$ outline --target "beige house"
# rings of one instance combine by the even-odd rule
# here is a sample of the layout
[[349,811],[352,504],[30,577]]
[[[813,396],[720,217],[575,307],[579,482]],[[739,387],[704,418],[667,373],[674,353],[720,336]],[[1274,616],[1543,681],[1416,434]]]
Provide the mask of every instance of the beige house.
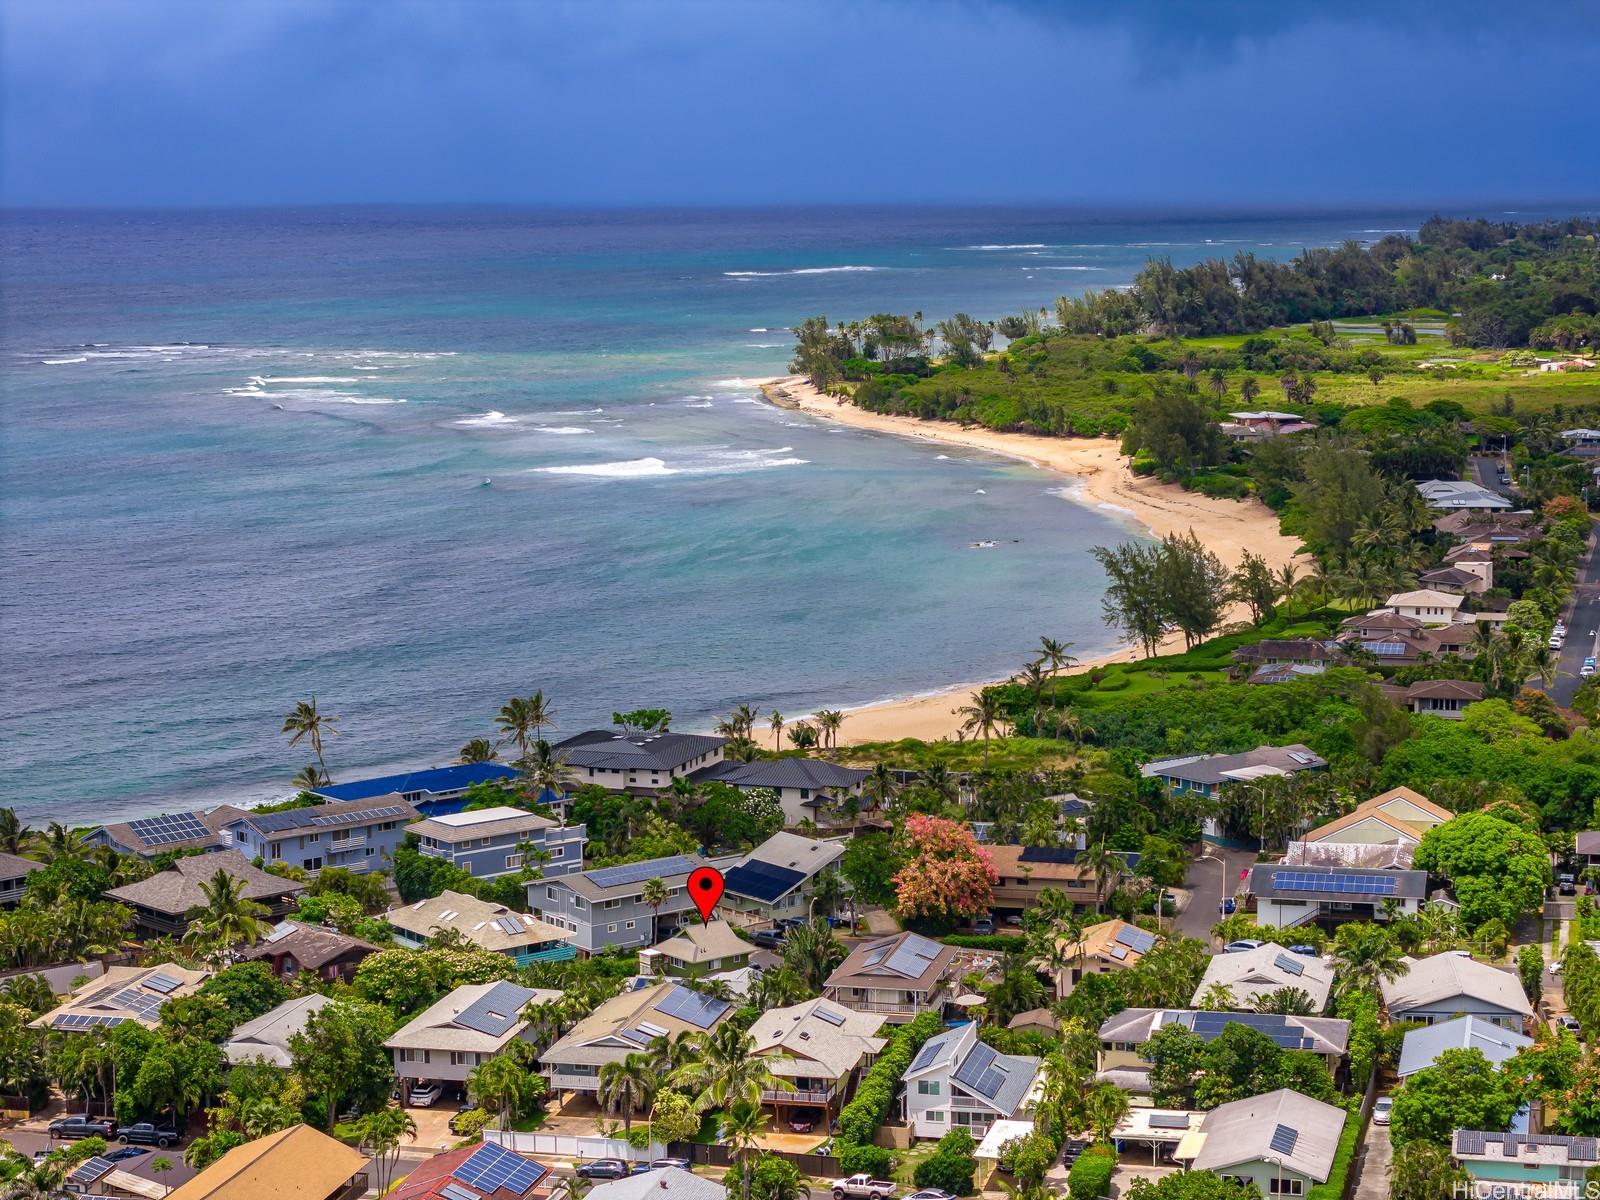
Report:
[[867,1068],[888,1042],[878,1034],[884,1023],[883,1015],[858,1012],[820,998],[789,1007],[764,1012],[750,1028],[755,1056],[767,1059],[771,1071],[791,1086],[764,1091],[763,1102],[775,1108],[775,1129],[791,1125],[797,1119],[813,1121],[824,1130],[842,1105],[859,1073]]
[[1206,969],[1191,1001],[1192,1006],[1199,1008],[1214,987],[1225,988],[1233,999],[1228,1008],[1243,1011],[1253,1011],[1257,1002],[1280,990],[1294,988],[1306,992],[1318,1014],[1326,1008],[1333,981],[1332,967],[1322,958],[1292,953],[1283,947],[1268,943],[1252,950],[1213,955],[1208,961]]
[[1473,618],[1460,612],[1464,599],[1463,595],[1431,589],[1421,589],[1391,595],[1386,602],[1388,608],[1400,615],[1410,617],[1420,621],[1425,625],[1447,625]]
[[393,1053],[395,1074],[406,1087],[422,1081],[462,1084],[479,1064],[503,1053],[513,1041],[532,1042],[535,1035],[524,1013],[528,1006],[552,1002],[560,998],[560,991],[527,988],[504,980],[491,983],[459,986],[399,1029],[383,1045]]
[[922,1012],[942,1009],[956,953],[955,949],[908,931],[893,936],[873,939],[856,946],[825,983],[824,998],[858,1011],[878,1014],[891,1023],[906,1023]]
[[726,921],[718,919],[704,924],[689,924],[677,935],[639,953],[641,974],[676,976],[702,976],[713,973],[740,970],[750,965],[750,957],[756,948],[736,934]]
[[1138,963],[1160,940],[1156,934],[1118,919],[1110,919],[1089,927],[1078,941],[1063,939],[1058,943],[1061,952],[1070,958],[1068,964],[1055,971],[1055,989],[1058,999],[1069,995],[1085,975],[1119,972]]
[[536,961],[558,961],[577,956],[571,941],[573,934],[526,913],[518,913],[505,906],[446,889],[438,896],[389,910],[384,915],[399,945],[414,949],[424,947],[433,938],[446,931],[455,931],[467,942],[479,948],[507,955],[520,967]]
[[1378,844],[1400,841],[1415,845],[1428,830],[1449,821],[1454,814],[1408,787],[1398,787],[1362,802],[1353,811],[1308,832],[1302,840],[1309,843],[1332,842],[1359,844]]
[[151,1030],[159,1025],[161,1007],[165,1002],[193,995],[213,974],[206,970],[191,970],[167,963],[148,967],[124,966],[112,967],[102,975],[79,986],[64,1003],[29,1022],[29,1027],[67,1032],[81,1032],[100,1027],[111,1027],[131,1020]]
[[734,1009],[732,1003],[703,996],[676,982],[665,981],[636,991],[625,992],[603,1003],[539,1056],[541,1065],[554,1093],[569,1091],[598,1095],[600,1068],[610,1062],[621,1062],[631,1054],[645,1053],[657,1037],[670,1041],[711,1031]]

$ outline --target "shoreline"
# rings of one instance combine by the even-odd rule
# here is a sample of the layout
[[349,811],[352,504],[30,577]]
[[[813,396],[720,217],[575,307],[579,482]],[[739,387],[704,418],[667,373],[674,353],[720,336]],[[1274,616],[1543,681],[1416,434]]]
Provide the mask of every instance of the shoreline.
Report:
[[[1262,556],[1276,570],[1298,557],[1301,543],[1279,531],[1276,515],[1257,502],[1214,499],[1147,477],[1135,477],[1114,439],[1062,438],[1004,432],[902,416],[872,413],[821,393],[798,376],[757,381],[764,397],[776,406],[855,428],[986,452],[1021,461],[1075,481],[1064,498],[1137,524],[1150,536],[1158,538],[1191,530],[1231,568],[1237,566],[1247,549]],[[952,685],[927,694],[881,701],[844,710],[847,718],[839,733],[840,746],[911,738],[929,741],[955,737],[960,723],[952,711],[976,691],[1004,680],[990,680]],[[1138,649],[1125,643],[1109,652],[1081,660],[1066,675],[1138,657]],[[1161,654],[1182,647],[1182,634],[1172,634],[1158,647]],[[1234,609],[1228,619],[1237,620],[1243,609]]]

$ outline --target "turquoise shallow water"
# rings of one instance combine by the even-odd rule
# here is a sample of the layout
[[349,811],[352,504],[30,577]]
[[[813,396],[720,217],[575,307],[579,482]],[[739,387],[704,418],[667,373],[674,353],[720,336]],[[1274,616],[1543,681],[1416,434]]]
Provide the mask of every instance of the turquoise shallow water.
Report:
[[469,737],[487,735],[504,698],[543,687],[567,731],[606,720],[614,709],[663,704],[689,729],[742,702],[791,713],[858,704],[1014,670],[1044,632],[1091,650],[1109,647],[1090,547],[1128,534],[1116,516],[1064,500],[1059,479],[1012,462],[838,428],[764,405],[747,380],[785,370],[789,325],[817,311],[839,320],[887,310],[998,315],[1083,287],[1125,284],[1151,252],[1186,260],[1247,247],[1268,255],[1417,224],[1418,215],[1169,220],[1023,210],[549,214],[490,211],[311,210],[220,213],[8,213],[4,228],[0,659],[0,793],[30,821],[107,819],[170,805],[277,796],[306,758],[277,733],[284,711],[308,693],[343,720],[328,754],[336,779],[392,766],[441,764]]

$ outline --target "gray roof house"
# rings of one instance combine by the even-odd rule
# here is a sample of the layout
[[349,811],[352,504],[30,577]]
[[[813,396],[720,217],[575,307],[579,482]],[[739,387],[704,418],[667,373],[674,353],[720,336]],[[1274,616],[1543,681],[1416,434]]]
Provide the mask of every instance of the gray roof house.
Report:
[[600,1068],[606,1063],[623,1061],[629,1054],[642,1052],[657,1036],[672,1040],[713,1030],[734,1009],[731,1003],[702,995],[677,982],[665,981],[625,992],[606,1001],[540,1054],[540,1062],[554,1092],[598,1093]]
[[211,810],[160,815],[98,826],[82,837],[83,845],[94,847],[108,847],[122,853],[133,854],[148,860],[161,853],[177,850],[199,850],[207,852],[223,849],[231,845],[231,839],[224,832],[231,822],[247,814],[249,810],[223,805]]
[[528,914],[515,912],[505,906],[447,889],[438,896],[388,910],[383,917],[395,933],[396,943],[409,948],[420,948],[444,930],[454,930],[473,946],[511,957],[519,967],[535,962],[562,961],[577,957],[569,932]]
[[44,864],[35,860],[0,852],[0,906],[9,906],[17,904],[21,899],[28,875],[42,868]]
[[719,781],[743,790],[770,788],[778,794],[787,825],[796,825],[808,818],[823,826],[842,817],[840,806],[844,798],[859,796],[869,771],[844,766],[821,759],[805,757],[786,757],[745,763],[724,761],[696,775],[696,781]]
[[203,888],[221,870],[237,882],[245,898],[264,905],[272,918],[281,918],[308,888],[308,884],[273,874],[252,865],[237,849],[178,858],[170,869],[108,891],[107,898],[132,908],[137,929],[152,935],[180,935],[189,928],[189,913],[205,903]]
[[395,1074],[403,1081],[418,1080],[462,1083],[479,1063],[500,1054],[513,1040],[532,1042],[535,1036],[522,1012],[530,1005],[550,1002],[560,998],[560,991],[527,988],[504,980],[491,983],[459,986],[399,1029],[383,1044],[394,1053]]
[[[544,921],[568,932],[579,953],[594,954],[610,947],[647,947],[658,941],[657,930],[676,923],[685,914],[695,910],[687,891],[687,875],[708,861],[697,855],[678,855],[584,871],[560,877],[530,881],[527,891],[530,910]],[[660,879],[667,887],[667,898],[657,912],[644,903],[642,890],[647,880]]]
[[403,840],[407,825],[418,818],[416,807],[389,796],[373,799],[338,802],[268,813],[248,812],[229,823],[224,831],[247,857],[259,857],[268,862],[280,862],[315,874],[325,866],[338,866],[358,873],[386,867]]
[[1501,495],[1474,482],[1463,480],[1426,480],[1414,484],[1429,508],[1452,511],[1469,509],[1476,510],[1509,510],[1514,507],[1513,503]]
[[589,730],[566,738],[552,748],[565,763],[568,780],[575,786],[598,785],[609,790],[653,794],[670,786],[675,779],[689,777],[721,762],[727,739],[719,736],[675,733],[644,734],[620,733],[614,730]]
[[1394,901],[1400,915],[1415,915],[1426,897],[1427,873],[1422,871],[1335,866],[1292,866],[1268,863],[1252,867],[1249,886],[1257,901],[1256,922],[1270,928],[1289,928],[1318,920],[1379,919],[1388,901]]
[[904,1075],[905,1087],[903,1095],[904,1119],[918,1138],[939,1138],[955,1127],[965,1128],[980,1142],[994,1122],[1021,1116],[1033,1095],[1040,1071],[1039,1058],[1001,1054],[978,1039],[976,1022],[965,1022],[926,1041]]
[[[1231,754],[1198,754],[1152,761],[1141,767],[1142,777],[1159,779],[1170,791],[1181,794],[1196,794],[1207,797],[1219,794],[1232,784],[1246,783],[1270,776],[1280,777],[1325,768],[1328,763],[1303,744],[1292,744],[1284,746],[1261,746],[1252,750]],[[1222,831],[1215,818],[1207,817],[1204,824],[1204,832],[1213,837]]]
[[1586,1195],[1585,1188],[1588,1172],[1600,1165],[1600,1138],[1592,1137],[1457,1129],[1453,1133],[1452,1158],[1467,1171],[1474,1185],[1470,1194],[1478,1197],[1523,1198],[1530,1200],[1579,1200]]
[[586,1194],[593,1200],[726,1200],[727,1188],[721,1183],[675,1166],[668,1166],[645,1171],[596,1186]]
[[1474,1016],[1464,1016],[1407,1032],[1404,1037],[1397,1075],[1403,1079],[1433,1065],[1441,1054],[1451,1049],[1477,1049],[1496,1067],[1513,1057],[1521,1050],[1534,1044],[1533,1039]]
[[237,1026],[221,1048],[228,1063],[235,1065],[261,1059],[283,1068],[291,1067],[290,1042],[294,1035],[304,1031],[311,1015],[332,1002],[331,997],[313,993],[286,1001],[261,1016]]
[[846,843],[842,840],[819,840],[781,831],[770,837],[732,865],[724,866],[724,906],[747,917],[747,923],[772,920],[782,916],[805,916],[816,876],[826,868],[836,865],[843,855]]
[[883,1049],[887,1040],[877,1036],[884,1022],[880,1015],[860,1013],[817,997],[797,1005],[764,1011],[750,1027],[754,1056],[765,1058],[774,1074],[786,1079],[791,1086],[763,1092],[763,1103],[774,1105],[777,1127],[786,1126],[794,1116],[820,1117],[825,1126],[845,1100],[857,1072],[864,1069]]
[[1196,1135],[1179,1145],[1179,1155],[1192,1154],[1191,1167],[1254,1186],[1261,1196],[1305,1196],[1314,1184],[1328,1181],[1347,1116],[1344,1110],[1287,1088],[1218,1106],[1206,1114]]
[[1252,950],[1212,955],[1191,1002],[1197,1008],[1213,986],[1226,987],[1233,998],[1233,1009],[1253,1010],[1257,1001],[1283,989],[1294,988],[1306,992],[1318,1013],[1325,1009],[1333,981],[1333,970],[1325,959],[1292,953],[1282,947],[1268,943]]
[[1141,1048],[1157,1032],[1172,1025],[1186,1028],[1208,1042],[1220,1036],[1229,1025],[1242,1025],[1272,1039],[1280,1048],[1310,1051],[1323,1057],[1331,1071],[1335,1071],[1349,1044],[1350,1021],[1332,1018],[1244,1012],[1135,1008],[1111,1016],[1099,1027],[1099,1076],[1137,1095],[1150,1095],[1150,1064],[1142,1057]]
[[1503,1028],[1521,1032],[1534,1013],[1515,974],[1473,960],[1466,952],[1451,951],[1420,959],[1407,958],[1408,970],[1397,978],[1380,980],[1383,999],[1391,1021],[1416,1021],[1432,1026],[1462,1015],[1474,1015]]
[[418,852],[425,857],[441,859],[478,878],[494,878],[537,865],[544,877],[555,877],[581,871],[587,831],[583,825],[565,826],[549,817],[506,806],[430,816],[411,826],[408,832],[418,836]]

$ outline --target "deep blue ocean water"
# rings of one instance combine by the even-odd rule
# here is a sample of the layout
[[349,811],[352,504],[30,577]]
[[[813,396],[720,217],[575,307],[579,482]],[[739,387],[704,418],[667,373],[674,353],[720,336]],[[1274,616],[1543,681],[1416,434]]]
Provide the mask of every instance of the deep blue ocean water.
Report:
[[565,731],[607,721],[612,710],[662,704],[689,730],[743,702],[792,714],[858,704],[1014,671],[1046,632],[1091,653],[1114,644],[1098,612],[1102,580],[1088,549],[1130,534],[1123,517],[1069,502],[1058,478],[1002,459],[847,430],[767,406],[747,380],[785,372],[792,324],[812,313],[845,320],[884,310],[994,317],[1085,288],[1124,285],[1153,253],[1184,262],[1246,248],[1271,256],[1416,225],[1425,214],[1163,219],[1024,210],[583,212],[335,210],[5,214],[0,319],[0,668],[0,799],[34,823],[119,818],[167,807],[280,796],[308,757],[279,734],[283,713],[310,693],[342,722],[327,751],[334,777],[448,762],[466,739],[488,735],[504,698],[544,688]]

